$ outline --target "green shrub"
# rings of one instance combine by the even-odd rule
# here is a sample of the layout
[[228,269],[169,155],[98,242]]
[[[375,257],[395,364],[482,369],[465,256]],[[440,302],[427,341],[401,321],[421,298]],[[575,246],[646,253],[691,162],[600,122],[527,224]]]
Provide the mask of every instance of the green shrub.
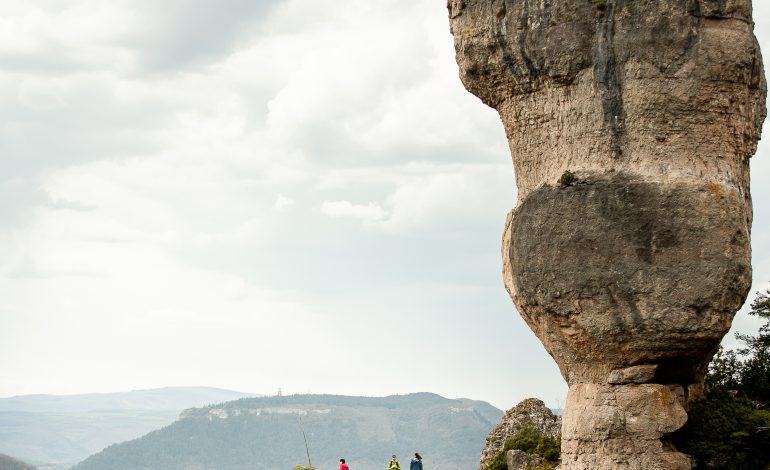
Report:
[[525,427],[518,432],[510,439],[506,442],[505,447],[511,447],[507,450],[515,449],[534,454],[541,437],[541,433],[531,427]]
[[559,183],[561,187],[566,187],[572,185],[577,179],[576,175],[569,170],[566,170],[561,176],[559,180]]
[[[559,460],[560,456],[560,437],[554,438],[542,433],[530,426],[527,426],[522,428],[511,438],[506,441],[502,450],[485,466],[483,470],[507,470],[506,454],[508,450],[520,450],[527,453],[539,456],[550,462],[555,462]],[[548,466],[544,469],[550,469],[554,467]],[[539,465],[537,470],[542,470]]]
[[554,465],[550,463],[545,462],[536,466],[528,468],[527,470],[553,470],[555,469]]
[[497,454],[495,456],[484,468],[483,470],[507,470],[507,464],[506,460],[505,455],[508,449],[504,449],[504,450]]
[[745,470],[765,468],[770,461],[770,456],[767,451],[770,447],[770,430],[762,430],[770,427],[770,412],[757,408],[755,403],[743,397],[735,397],[723,392],[712,392],[707,399],[693,403],[690,409],[688,423],[675,435],[674,442],[679,450],[693,456],[697,469]]
[[534,454],[539,456],[550,462],[555,462],[559,460],[560,456],[560,444],[561,446],[560,438],[553,438],[544,434],[541,434],[537,445],[534,451]]

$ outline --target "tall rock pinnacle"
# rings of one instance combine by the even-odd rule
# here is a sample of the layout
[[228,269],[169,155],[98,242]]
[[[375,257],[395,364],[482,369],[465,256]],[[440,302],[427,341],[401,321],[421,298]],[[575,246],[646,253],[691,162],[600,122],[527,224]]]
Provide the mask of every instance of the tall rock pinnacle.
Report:
[[705,368],[746,297],[751,282],[750,235],[752,213],[747,162],[756,150],[765,111],[766,86],[759,47],[752,31],[751,0],[449,0],[449,13],[461,78],[466,88],[501,114],[516,171],[518,203],[509,215],[503,239],[504,281],[517,309],[554,358],[570,387],[562,428],[562,469],[690,469],[688,458],[665,443],[665,436],[684,425],[688,400],[701,396]]

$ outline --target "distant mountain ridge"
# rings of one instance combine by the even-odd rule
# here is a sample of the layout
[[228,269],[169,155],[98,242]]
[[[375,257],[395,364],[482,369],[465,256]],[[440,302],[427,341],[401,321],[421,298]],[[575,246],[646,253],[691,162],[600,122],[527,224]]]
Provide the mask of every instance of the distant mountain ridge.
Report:
[[125,392],[58,395],[37,394],[14,396],[0,399],[0,411],[53,412],[82,412],[102,410],[156,410],[183,409],[209,403],[217,403],[255,395],[236,391],[210,387],[167,387],[163,388],[136,390]]
[[238,399],[249,395],[242,392],[206,387],[169,387],[159,389],[139,390],[128,392],[73,395],[28,395],[0,398],[0,451],[38,466],[40,470],[63,470],[112,444],[136,438],[176,421],[181,411],[187,408]]
[[0,470],[38,470],[37,468],[27,464],[19,460],[4,454],[0,454]]
[[177,422],[133,441],[111,446],[77,465],[71,470],[220,470],[286,470],[307,460],[299,423],[300,416],[307,434],[314,466],[326,470],[337,468],[339,458],[345,458],[355,470],[381,470],[394,452],[408,465],[409,458],[416,450],[422,454],[429,468],[448,470],[463,470],[476,467],[487,435],[504,413],[486,402],[464,399],[447,399],[431,392],[383,397],[351,397],[335,395],[298,395],[275,397],[244,398],[212,406],[185,410]]

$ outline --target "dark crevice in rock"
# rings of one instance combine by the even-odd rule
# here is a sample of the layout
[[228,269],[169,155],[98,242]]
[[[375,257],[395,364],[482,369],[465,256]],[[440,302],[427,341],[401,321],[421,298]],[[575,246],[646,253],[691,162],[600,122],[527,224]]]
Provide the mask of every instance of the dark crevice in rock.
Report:
[[502,56],[504,64],[514,78],[519,77],[521,74],[518,69],[517,63],[512,50],[511,49],[508,44],[507,33],[507,21],[506,17],[507,13],[505,2],[503,2],[501,7],[497,14],[497,22],[495,22],[496,30],[495,28],[494,36]]
[[518,28],[515,34],[509,34],[508,27],[508,12],[505,1],[502,2],[501,7],[496,14],[494,37],[506,67],[516,83],[521,88],[520,92],[532,92],[535,88],[540,76],[540,71],[526,51],[527,39],[530,18],[529,13],[529,0],[525,0],[520,12]]
[[537,80],[539,76],[539,72],[526,52],[526,47],[527,31],[529,30],[530,0],[525,0],[522,11],[521,22],[521,32],[519,33],[518,42],[519,51],[525,66],[529,73],[531,81]]
[[614,47],[615,25],[615,2],[609,0],[597,31],[597,37],[595,50],[594,73],[601,91],[604,122],[611,134],[611,144],[614,155],[617,159],[622,156],[623,150],[622,140],[624,133],[624,123],[625,119],[617,59]]
[[702,13],[700,2],[700,0],[692,0],[692,2],[689,8],[689,13],[694,16],[697,17],[701,17]]
[[703,359],[703,351],[709,351],[714,348],[715,340],[693,340],[691,344],[692,350],[688,355],[686,350],[682,352],[681,356],[675,359],[662,359],[658,361],[659,366],[656,372],[654,379],[654,383],[671,383],[675,382],[685,384],[695,383],[697,379],[702,373],[702,368],[705,367]]

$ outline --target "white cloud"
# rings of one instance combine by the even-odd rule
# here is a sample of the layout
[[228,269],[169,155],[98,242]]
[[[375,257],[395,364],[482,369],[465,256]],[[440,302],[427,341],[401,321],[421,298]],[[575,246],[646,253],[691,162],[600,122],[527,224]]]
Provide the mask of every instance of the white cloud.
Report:
[[99,1],[85,0],[77,2],[66,2],[52,9],[50,4],[43,7],[31,2],[20,2],[12,0],[4,3],[0,15],[0,64],[10,71],[31,71],[46,74],[66,72],[97,68],[126,69],[130,64],[132,57],[112,42],[129,30],[136,16],[126,1],[120,0],[107,3]]
[[19,87],[18,97],[22,104],[32,110],[37,111],[47,110],[61,107],[64,103],[59,90],[60,86],[55,80],[30,78],[22,81]]
[[[494,397],[504,405],[531,393],[515,380],[527,367],[546,391],[562,385],[549,356],[541,349],[524,369],[474,380],[475,363],[508,371],[505,358],[538,346],[515,313],[499,281],[499,239],[505,215],[517,198],[504,132],[496,114],[464,90],[459,80],[444,6],[428,0],[329,2],[228,0],[224,2],[124,0],[6,0],[0,6],[0,200],[0,356],[24,358],[0,364],[0,394],[126,388],[185,382],[237,387],[258,391],[278,389],[308,391],[303,381],[312,379],[321,390],[368,394],[414,391],[410,382],[380,383],[379,376],[402,376],[401,364],[416,360],[452,393]],[[422,338],[408,326],[438,324],[430,343],[438,349],[415,359],[408,350],[376,354],[366,349],[395,330],[417,345]],[[761,242],[769,224],[761,209],[768,198],[755,188],[755,241]],[[277,362],[274,351],[293,351],[293,344],[314,344],[310,362],[293,352]],[[441,356],[466,360],[462,375],[445,374]],[[755,242],[755,272],[766,276],[767,257]],[[452,345],[458,336],[470,346],[460,354]],[[379,370],[384,374],[351,376],[349,370]],[[112,363],[116,370],[107,375],[91,373]],[[752,165],[754,180],[761,181],[762,165]],[[344,346],[356,345],[354,358]],[[487,342],[490,329],[499,337]]]
[[339,201],[324,201],[321,206],[321,211],[326,215],[333,218],[351,218],[360,219],[366,223],[380,220],[387,214],[379,204],[371,202],[364,204],[354,204],[344,199]]
[[362,187],[380,187],[382,202],[370,202],[366,204],[354,204],[346,200],[332,202],[326,201],[322,206],[322,210],[327,216],[360,218],[365,226],[380,229],[387,233],[406,233],[415,231],[454,232],[483,219],[496,208],[502,217],[515,202],[515,191],[512,185],[512,169],[504,163],[494,165],[468,163],[462,164],[450,163],[444,164],[410,163],[396,168],[356,169],[345,171],[332,171],[320,178],[319,190],[347,193],[362,191]]
[[[210,380],[223,380],[222,374],[243,373],[231,368],[238,360],[222,361],[222,356],[238,355],[250,358],[252,372],[274,383],[280,380],[271,365],[262,359],[280,350],[286,361],[301,361],[303,351],[285,347],[288,336],[299,344],[309,344],[319,335],[328,335],[326,322],[313,311],[286,295],[257,288],[235,276],[192,268],[169,257],[157,246],[133,243],[63,243],[53,240],[39,240],[33,250],[39,264],[56,276],[4,279],[0,286],[3,303],[3,340],[0,345],[0,354],[15,360],[3,363],[4,377],[26,376],[23,393],[38,390],[81,391],[85,388],[134,388],[137,373],[143,376],[142,381],[159,385],[191,381],[203,373]],[[329,359],[323,351],[316,351],[310,364]],[[46,345],[33,354],[29,353],[31,345]],[[32,377],[25,371],[36,370]]]
[[289,209],[294,203],[294,200],[281,194],[279,194],[276,199],[273,205],[273,209],[278,212],[282,212]]

